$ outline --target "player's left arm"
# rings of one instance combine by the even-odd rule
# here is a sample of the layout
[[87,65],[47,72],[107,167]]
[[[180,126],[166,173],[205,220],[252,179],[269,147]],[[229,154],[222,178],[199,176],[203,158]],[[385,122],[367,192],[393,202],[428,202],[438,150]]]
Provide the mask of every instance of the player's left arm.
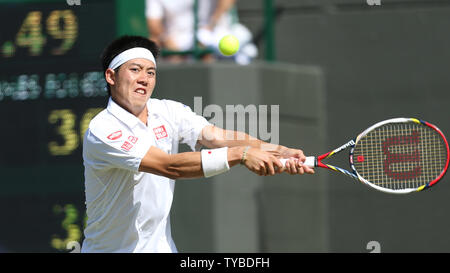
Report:
[[260,149],[269,152],[278,158],[289,158],[285,165],[285,172],[292,174],[314,173],[314,169],[303,165],[306,158],[302,150],[298,149],[289,148],[282,145],[268,143],[242,132],[230,130],[226,130],[212,125],[208,125],[203,128],[198,140],[201,145],[210,148],[232,147],[241,146],[248,146]]

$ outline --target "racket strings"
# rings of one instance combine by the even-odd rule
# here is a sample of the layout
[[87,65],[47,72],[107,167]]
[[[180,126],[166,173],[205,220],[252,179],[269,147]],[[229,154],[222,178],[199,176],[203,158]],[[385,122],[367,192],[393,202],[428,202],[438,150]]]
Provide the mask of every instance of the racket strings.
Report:
[[390,123],[376,128],[368,133],[359,140],[355,147],[353,155],[353,164],[358,174],[368,181],[378,186],[394,190],[398,189],[417,188],[427,184],[437,178],[444,169],[447,158],[447,153],[445,143],[440,134],[430,127],[410,122],[412,123]]

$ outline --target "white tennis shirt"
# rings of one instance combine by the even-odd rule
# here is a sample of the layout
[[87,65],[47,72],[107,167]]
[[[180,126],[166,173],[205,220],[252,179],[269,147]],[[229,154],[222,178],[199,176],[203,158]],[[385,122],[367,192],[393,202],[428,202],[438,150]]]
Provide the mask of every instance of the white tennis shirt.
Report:
[[136,117],[118,105],[110,98],[106,109],[93,118],[84,136],[83,153],[85,172],[85,183],[86,205],[88,220],[84,231],[85,237],[82,247],[82,252],[178,252],[171,237],[170,214],[175,184],[173,180],[165,177],[138,171],[140,162],[151,146],[155,146],[170,154],[178,153],[178,143],[186,143],[194,151],[200,133],[205,126],[210,125],[206,119],[192,112],[190,108],[180,103],[169,100],[150,99],[147,104],[148,108],[148,127]]

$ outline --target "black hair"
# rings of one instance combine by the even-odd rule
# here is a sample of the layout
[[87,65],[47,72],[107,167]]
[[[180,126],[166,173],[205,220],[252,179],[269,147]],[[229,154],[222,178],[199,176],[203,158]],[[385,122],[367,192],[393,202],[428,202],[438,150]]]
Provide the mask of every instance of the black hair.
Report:
[[[101,59],[104,74],[105,73],[111,61],[118,55],[124,51],[136,47],[142,47],[150,50],[156,60],[159,55],[159,47],[152,41],[147,38],[140,36],[121,36],[109,44],[104,50],[102,54]],[[110,87],[108,83],[107,86],[108,93],[110,96]],[[120,67],[115,69],[116,73],[117,73]]]

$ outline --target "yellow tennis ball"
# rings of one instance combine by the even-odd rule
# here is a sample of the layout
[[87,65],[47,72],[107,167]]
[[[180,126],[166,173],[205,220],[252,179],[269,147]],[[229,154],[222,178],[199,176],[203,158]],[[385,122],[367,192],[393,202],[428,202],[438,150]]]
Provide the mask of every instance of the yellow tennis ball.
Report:
[[226,56],[231,56],[235,54],[239,49],[239,42],[237,38],[235,36],[231,35],[226,35],[220,40],[219,45],[219,49],[222,54]]

